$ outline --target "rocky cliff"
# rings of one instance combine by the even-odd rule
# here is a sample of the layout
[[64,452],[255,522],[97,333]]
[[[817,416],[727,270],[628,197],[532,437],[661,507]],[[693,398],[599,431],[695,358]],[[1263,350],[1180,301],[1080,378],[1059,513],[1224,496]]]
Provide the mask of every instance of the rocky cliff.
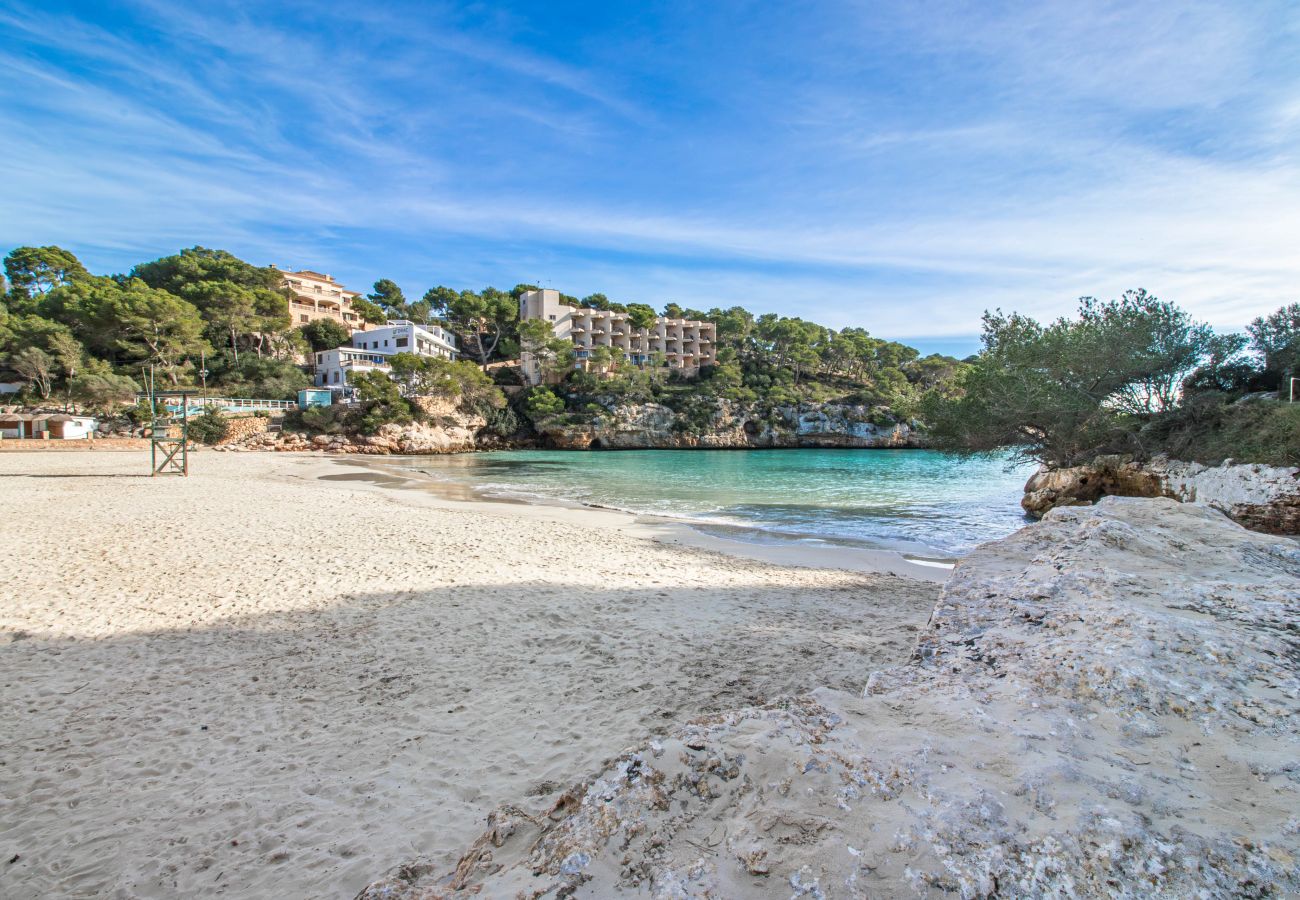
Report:
[[1105,496],[1165,497],[1215,508],[1249,529],[1275,534],[1300,534],[1300,468],[1237,464],[1230,460],[1214,467],[1160,458],[1141,464],[1127,457],[1106,456],[1086,466],[1058,469],[1040,469],[1026,484],[1022,507],[1032,516],[1039,516],[1054,507],[1090,504]]
[[613,404],[597,413],[557,417],[541,424],[538,436],[502,439],[486,429],[487,420],[442,401],[420,398],[427,420],[423,424],[383,426],[375,436],[336,434],[311,436],[297,431],[278,434],[239,434],[226,441],[223,449],[300,451],[319,450],[340,453],[381,454],[451,453],[511,446],[540,446],[574,450],[625,449],[699,449],[924,447],[924,440],[911,423],[895,421],[879,408],[839,404],[807,404],[779,407],[738,404],[723,400],[698,404],[687,414],[659,404]]
[[1300,679],[1293,661],[1300,655],[1300,547],[1290,540],[1249,533],[1211,509],[1164,499],[1105,498],[1094,507],[1054,509],[1041,522],[978,549],[958,565],[908,663],[870,675],[861,698],[828,691],[697,720],[619,755],[600,775],[573,787],[551,810],[502,806],[453,871],[408,864],[361,892],[363,900],[423,900],[468,896],[833,897],[920,896],[985,897],[1280,897],[1300,894]]
[[543,424],[541,431],[545,445],[560,449],[692,449],[921,447],[925,443],[911,423],[896,421],[879,408],[839,404],[806,404],[772,407],[718,400],[681,413],[660,404],[615,405],[579,424],[567,423]]
[[482,448],[493,440],[483,435],[487,422],[482,416],[460,410],[453,404],[431,398],[418,398],[427,420],[421,423],[383,425],[375,435],[338,434],[310,435],[300,432],[268,433],[264,431],[243,436],[215,448],[219,450],[267,450],[297,452],[317,450],[330,453],[376,455],[399,454],[436,454],[466,452]]

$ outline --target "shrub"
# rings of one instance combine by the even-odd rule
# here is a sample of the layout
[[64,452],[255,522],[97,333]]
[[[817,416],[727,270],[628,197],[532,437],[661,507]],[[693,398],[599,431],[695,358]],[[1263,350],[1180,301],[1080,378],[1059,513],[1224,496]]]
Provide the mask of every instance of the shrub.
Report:
[[484,416],[487,422],[487,428],[500,437],[508,437],[514,434],[519,430],[521,423],[517,414],[510,407],[490,408]]
[[564,400],[555,394],[550,388],[538,387],[529,391],[525,397],[523,406],[525,413],[534,425],[547,418],[562,413],[565,408]]
[[188,436],[193,439],[205,444],[214,444],[220,441],[228,434],[230,426],[229,421],[223,414],[213,407],[206,407],[203,412],[188,421]]
[[350,408],[342,405],[333,405],[329,406],[318,406],[288,413],[285,418],[286,428],[303,430],[321,434],[338,434],[346,431],[351,413]]
[[1208,392],[1189,396],[1179,408],[1153,421],[1143,432],[1142,439],[1174,458],[1215,466],[1229,458],[1244,462],[1283,466],[1300,465],[1300,403],[1292,404],[1271,399],[1248,398],[1230,403],[1225,395]]

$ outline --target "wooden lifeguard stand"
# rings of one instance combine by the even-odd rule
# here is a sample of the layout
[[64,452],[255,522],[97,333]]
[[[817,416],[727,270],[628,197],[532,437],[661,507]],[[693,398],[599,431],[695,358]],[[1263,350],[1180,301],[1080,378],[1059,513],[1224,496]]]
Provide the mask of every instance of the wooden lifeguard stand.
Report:
[[[173,475],[188,476],[188,425],[189,391],[154,391],[151,377],[150,382],[150,413],[151,417],[150,436],[152,476]],[[171,414],[165,401],[160,404],[159,398],[179,397],[180,401],[180,415]]]

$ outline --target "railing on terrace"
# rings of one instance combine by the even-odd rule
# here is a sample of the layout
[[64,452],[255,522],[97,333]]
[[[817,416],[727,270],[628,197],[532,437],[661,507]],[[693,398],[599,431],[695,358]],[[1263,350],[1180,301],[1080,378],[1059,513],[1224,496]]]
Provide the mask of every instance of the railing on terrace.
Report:
[[[235,412],[266,410],[288,410],[297,408],[297,401],[249,398],[205,397],[189,396],[188,401],[188,409],[200,411],[205,407],[214,407],[222,411]],[[162,398],[162,402],[168,410],[181,410],[180,398],[169,398]],[[148,394],[137,394],[137,401],[148,402]]]

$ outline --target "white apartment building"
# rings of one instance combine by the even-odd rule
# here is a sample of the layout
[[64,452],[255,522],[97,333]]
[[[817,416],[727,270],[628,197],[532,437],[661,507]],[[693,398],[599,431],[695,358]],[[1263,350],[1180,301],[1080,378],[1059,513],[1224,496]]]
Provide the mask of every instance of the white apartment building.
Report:
[[428,357],[440,357],[454,361],[459,354],[455,335],[437,325],[421,326],[407,320],[390,320],[383,326],[378,326],[352,335],[352,346],[391,354],[405,352]]
[[348,376],[349,372],[378,370],[386,374],[391,372],[387,355],[372,351],[343,346],[332,350],[319,351],[314,354],[315,364],[314,384],[318,387],[326,387],[338,393],[349,389]]
[[386,325],[354,333],[351,339],[351,345],[315,353],[315,385],[342,392],[348,388],[348,371],[381,371],[387,374],[391,371],[388,358],[397,353],[409,353],[426,357],[438,357],[454,360],[459,356],[455,335],[438,326],[421,326],[407,320],[390,320]]
[[[556,336],[569,339],[574,345],[579,367],[583,367],[593,347],[602,346],[621,350],[632,364],[640,366],[650,364],[656,354],[662,354],[669,367],[689,376],[697,375],[701,367],[714,364],[716,357],[716,326],[709,322],[658,317],[650,329],[639,329],[632,326],[627,313],[572,307],[561,303],[558,290],[544,289],[524,293],[520,298],[520,321],[537,319],[549,322]],[[521,353],[521,373],[526,384],[534,385],[542,383],[543,375],[539,361],[529,352]]]

